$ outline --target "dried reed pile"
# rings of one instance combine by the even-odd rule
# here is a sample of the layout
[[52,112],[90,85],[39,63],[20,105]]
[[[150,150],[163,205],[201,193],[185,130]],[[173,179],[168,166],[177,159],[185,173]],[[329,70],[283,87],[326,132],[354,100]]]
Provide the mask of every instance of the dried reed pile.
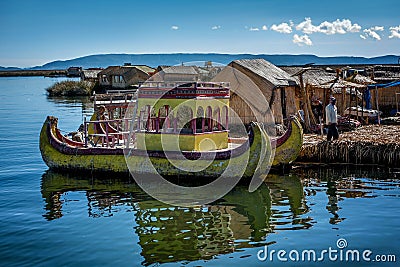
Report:
[[297,161],[310,162],[339,163],[372,164],[386,165],[392,167],[400,167],[400,126],[396,125],[369,125],[350,132],[342,133],[337,141],[326,142],[326,136],[320,136],[313,134],[305,135],[303,146]]

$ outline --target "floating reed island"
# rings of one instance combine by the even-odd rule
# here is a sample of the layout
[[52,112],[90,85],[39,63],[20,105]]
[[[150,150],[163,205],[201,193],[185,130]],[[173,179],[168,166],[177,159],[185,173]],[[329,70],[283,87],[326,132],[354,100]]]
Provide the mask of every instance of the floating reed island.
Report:
[[350,132],[341,133],[338,140],[328,142],[324,136],[313,134],[308,134],[304,135],[304,142],[299,156],[296,161],[300,162],[341,163],[366,164],[373,164],[384,165],[390,167],[400,167],[400,125],[367,125]]
[[51,86],[46,89],[47,93],[48,91],[49,96],[90,96],[92,93],[94,89],[95,84],[91,82],[83,81],[76,81],[66,80],[68,81],[64,81],[58,82]]

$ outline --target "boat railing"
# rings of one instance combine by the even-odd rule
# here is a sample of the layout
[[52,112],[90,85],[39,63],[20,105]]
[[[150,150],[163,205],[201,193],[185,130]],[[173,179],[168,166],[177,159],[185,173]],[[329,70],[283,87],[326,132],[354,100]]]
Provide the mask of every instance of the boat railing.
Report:
[[[94,120],[88,121],[84,117],[83,130],[84,146],[89,148],[89,144],[93,147],[101,146],[102,147],[109,147],[111,148],[122,144],[128,146],[130,141],[134,139],[134,135],[130,134],[130,127],[132,123],[132,119],[130,118],[117,119],[101,120]],[[93,133],[89,133],[89,129],[92,125],[93,129]]]
[[136,89],[108,89],[110,90],[106,90],[106,94],[109,95],[120,95],[133,94],[138,90]]
[[93,96],[93,103],[95,108],[101,105],[107,105],[105,106],[114,105],[119,105],[128,106],[132,99],[134,93],[111,94],[102,94],[98,95],[94,93]]
[[155,88],[159,89],[168,88],[172,88],[189,85],[190,83],[193,87],[198,88],[204,88],[202,87],[209,88],[225,88],[230,87],[230,83],[228,82],[204,82],[184,81],[177,82],[159,81],[148,81],[144,82],[139,85],[139,89],[148,88]]

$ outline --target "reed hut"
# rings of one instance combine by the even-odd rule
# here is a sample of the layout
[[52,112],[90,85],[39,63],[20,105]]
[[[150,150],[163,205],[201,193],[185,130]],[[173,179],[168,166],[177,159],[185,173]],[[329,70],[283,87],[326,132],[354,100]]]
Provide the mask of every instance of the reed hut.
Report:
[[134,86],[138,86],[139,83],[147,80],[155,70],[147,66],[141,65],[134,66],[134,65],[125,64],[124,66],[110,66],[103,70],[98,73],[99,85],[104,87],[121,88],[126,88]]
[[167,82],[191,82],[199,80],[200,76],[200,75],[197,71],[195,66],[185,66],[181,65],[183,66],[158,66],[156,70],[157,76],[158,76],[160,80]]
[[368,84],[374,83],[374,81],[367,77],[360,75],[354,74],[346,78],[342,78],[342,71],[338,69],[334,70],[330,68],[292,67],[281,67],[283,69],[295,78],[301,87],[303,92],[302,96],[303,109],[305,113],[306,124],[308,127],[319,122],[312,116],[311,105],[312,99],[318,99],[322,102],[324,107],[329,103],[329,97],[332,96],[337,99],[336,105],[338,109],[338,113],[343,115],[346,108],[354,106],[365,106],[364,97],[364,92],[367,88]]
[[98,68],[91,68],[87,69],[83,69],[81,73],[81,81],[98,82],[98,74],[104,69]]
[[[231,83],[231,89],[230,106],[239,116],[243,123],[247,124],[260,118],[270,122],[273,120],[278,124],[282,124],[285,118],[291,115],[295,115],[300,107],[300,102],[297,94],[298,86],[294,79],[284,71],[271,63],[263,59],[243,59],[233,61],[227,65],[232,68],[226,68],[217,75],[213,80],[227,81]],[[273,118],[267,118],[271,112],[272,111]]]
[[372,77],[374,81],[381,84],[385,84],[393,82],[398,81],[400,80],[400,65],[374,65],[372,69]]
[[382,84],[378,84],[367,86],[370,93],[370,98],[371,108],[381,110],[388,115],[391,113],[396,113],[400,111],[400,81],[390,83]]

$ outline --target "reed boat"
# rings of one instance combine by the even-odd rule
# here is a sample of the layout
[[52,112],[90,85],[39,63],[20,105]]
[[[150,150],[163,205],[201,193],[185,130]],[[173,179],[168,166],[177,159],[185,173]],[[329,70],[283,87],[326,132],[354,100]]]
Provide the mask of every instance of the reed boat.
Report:
[[[76,141],[61,134],[56,117],[48,116],[42,127],[40,135],[40,149],[44,162],[52,169],[71,171],[112,172],[133,172],[141,174],[152,174],[157,173],[164,176],[174,176],[178,175],[206,177],[218,177],[223,174],[231,176],[251,177],[255,172],[264,173],[272,166],[289,164],[296,159],[301,149],[303,134],[301,126],[296,117],[290,118],[286,132],[280,137],[270,138],[261,123],[253,122],[248,126],[246,138],[228,138],[229,127],[228,122],[229,86],[225,83],[198,83],[194,82],[176,86],[163,87],[159,84],[140,88],[136,105],[137,111],[133,118],[107,119],[95,112],[90,121],[84,121],[83,141]],[[188,116],[187,120],[182,119],[182,116]],[[156,103],[152,100],[158,96]]]

